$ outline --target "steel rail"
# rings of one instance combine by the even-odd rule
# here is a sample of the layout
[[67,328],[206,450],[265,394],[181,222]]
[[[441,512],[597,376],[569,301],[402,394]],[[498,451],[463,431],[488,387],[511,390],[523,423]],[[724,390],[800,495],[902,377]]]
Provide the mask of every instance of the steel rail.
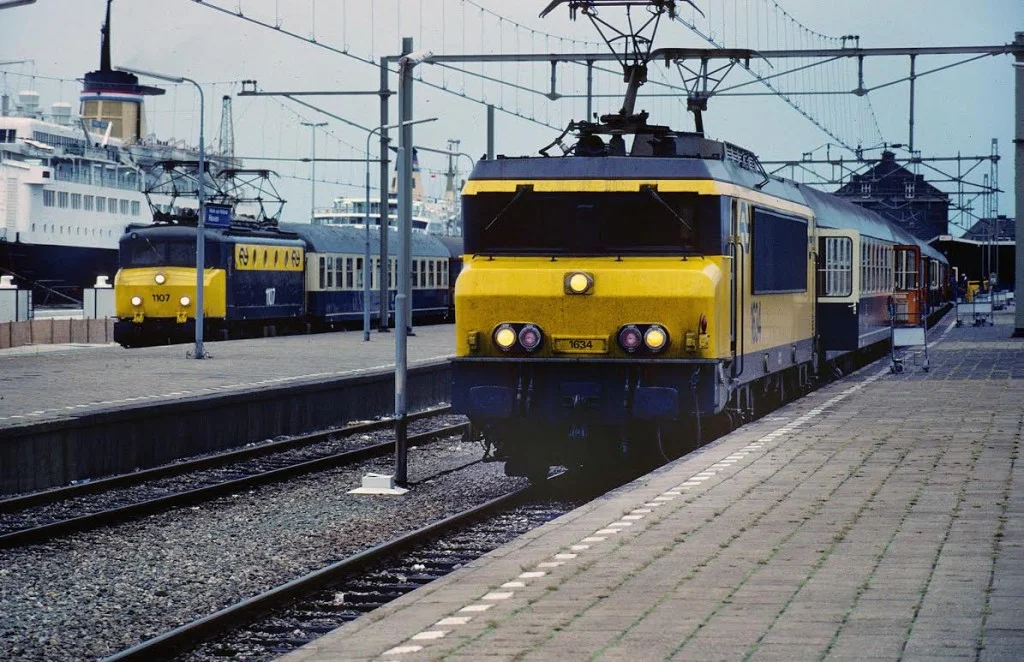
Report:
[[[265,443],[139,471],[18,496],[0,500],[0,513],[13,513],[25,508],[49,504],[75,497],[140,484],[148,481],[221,466],[318,443],[332,436],[346,436],[385,429],[394,425],[394,421],[389,418],[294,437],[279,441]],[[410,421],[450,413],[450,406],[446,405],[410,414]]]
[[[139,660],[167,659],[219,632],[223,632],[244,623],[286,601],[315,591],[350,572],[382,558],[412,547],[439,533],[468,523],[509,505],[534,490],[535,486],[524,486],[507,494],[365,550],[321,569],[264,592],[103,659],[103,662],[119,662]],[[547,485],[563,474],[558,474],[548,480]]]
[[[251,475],[101,511],[0,535],[0,549],[20,546],[41,542],[58,536],[90,530],[176,507],[205,501],[244,489],[312,473],[323,471],[390,454],[394,448],[394,441],[391,440],[262,472]],[[457,434],[466,430],[467,424],[463,423],[409,436],[409,442],[412,447]]]

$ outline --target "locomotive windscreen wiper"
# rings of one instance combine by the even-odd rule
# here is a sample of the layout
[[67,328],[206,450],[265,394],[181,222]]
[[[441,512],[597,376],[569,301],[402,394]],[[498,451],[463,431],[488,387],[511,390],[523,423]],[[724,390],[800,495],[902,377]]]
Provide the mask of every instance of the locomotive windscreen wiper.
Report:
[[658,193],[656,185],[646,184],[642,184],[640,187],[640,191],[646,193],[662,206],[667,211],[686,228],[689,232],[693,233],[693,228],[669,205],[664,200]]
[[490,221],[488,225],[484,227],[484,231],[488,231],[493,226],[522,198],[528,193],[532,193],[534,188],[532,184],[524,184],[520,185],[517,185],[515,194],[513,197],[497,215]]

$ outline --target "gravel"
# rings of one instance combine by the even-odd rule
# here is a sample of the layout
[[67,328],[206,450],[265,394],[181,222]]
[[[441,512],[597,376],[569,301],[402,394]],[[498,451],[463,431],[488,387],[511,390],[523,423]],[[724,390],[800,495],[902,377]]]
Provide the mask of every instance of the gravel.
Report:
[[[74,497],[53,503],[24,509],[17,512],[0,514],[0,534],[50,523],[157,498],[231,480],[277,467],[301,462],[393,440],[394,436],[391,427],[357,434],[333,436],[325,440],[300,447],[213,468],[146,481],[137,485]],[[452,415],[440,415],[409,422],[409,434],[416,434],[466,422],[464,417]]]
[[516,488],[523,480],[504,477],[500,464],[474,464],[461,470],[443,473],[480,457],[480,447],[457,438],[410,451],[410,481],[418,484],[403,497],[372,497],[347,495],[367,471],[391,473],[391,462],[379,460],[267,487],[107,529],[80,534],[45,544],[0,552],[0,659],[39,660],[88,659],[105,656],[307,573],[360,550]]

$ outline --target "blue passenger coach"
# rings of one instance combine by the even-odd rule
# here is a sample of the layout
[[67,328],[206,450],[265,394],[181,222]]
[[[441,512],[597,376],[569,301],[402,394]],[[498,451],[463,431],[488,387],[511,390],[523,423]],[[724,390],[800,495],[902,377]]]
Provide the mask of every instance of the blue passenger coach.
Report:
[[[361,319],[363,314],[364,288],[365,228],[350,226],[332,226],[284,223],[280,229],[299,236],[306,244],[306,269],[305,280],[307,317],[316,325],[329,325]],[[430,235],[414,233],[412,237],[412,303],[414,319],[445,318],[450,314],[449,275],[449,252],[438,239]],[[380,234],[378,229],[370,228],[371,274],[369,306],[372,320],[379,320],[380,300],[378,276],[380,263],[379,250]],[[397,277],[398,233],[392,230],[388,234],[388,294],[390,311],[394,311]]]

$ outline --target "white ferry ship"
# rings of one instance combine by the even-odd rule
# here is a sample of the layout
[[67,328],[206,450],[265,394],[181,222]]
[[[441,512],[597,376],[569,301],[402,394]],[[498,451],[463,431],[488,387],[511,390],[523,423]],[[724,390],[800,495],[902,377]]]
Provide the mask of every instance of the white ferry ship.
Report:
[[[110,69],[110,6],[108,2],[99,70],[86,74],[80,100],[80,116],[73,116],[70,103],[54,102],[49,113],[41,111],[38,92],[27,90],[19,93],[14,106],[5,92],[0,107],[0,275],[11,275],[20,287],[33,289],[34,305],[74,305],[81,300],[81,289],[95,283],[98,276],[108,276],[112,282],[118,263],[118,240],[130,223],[150,223],[152,216],[145,196],[147,168],[157,161],[169,158],[196,160],[197,152],[184,146],[161,143],[146,135],[143,100],[146,95],[164,94],[162,89],[140,85],[136,76]],[[176,206],[195,206],[195,201],[175,201]]]
[[[456,202],[458,198],[454,191],[455,172],[449,172],[448,189],[443,200],[428,200],[424,193],[423,182],[417,155],[414,150],[412,198],[412,232],[438,235],[460,235]],[[343,225],[364,227],[369,218],[372,227],[381,227],[381,197],[370,197],[368,212],[366,197],[336,197],[330,207],[314,210],[312,221],[313,225]],[[388,195],[387,212],[389,229],[397,230],[397,175],[392,173],[391,190]]]

